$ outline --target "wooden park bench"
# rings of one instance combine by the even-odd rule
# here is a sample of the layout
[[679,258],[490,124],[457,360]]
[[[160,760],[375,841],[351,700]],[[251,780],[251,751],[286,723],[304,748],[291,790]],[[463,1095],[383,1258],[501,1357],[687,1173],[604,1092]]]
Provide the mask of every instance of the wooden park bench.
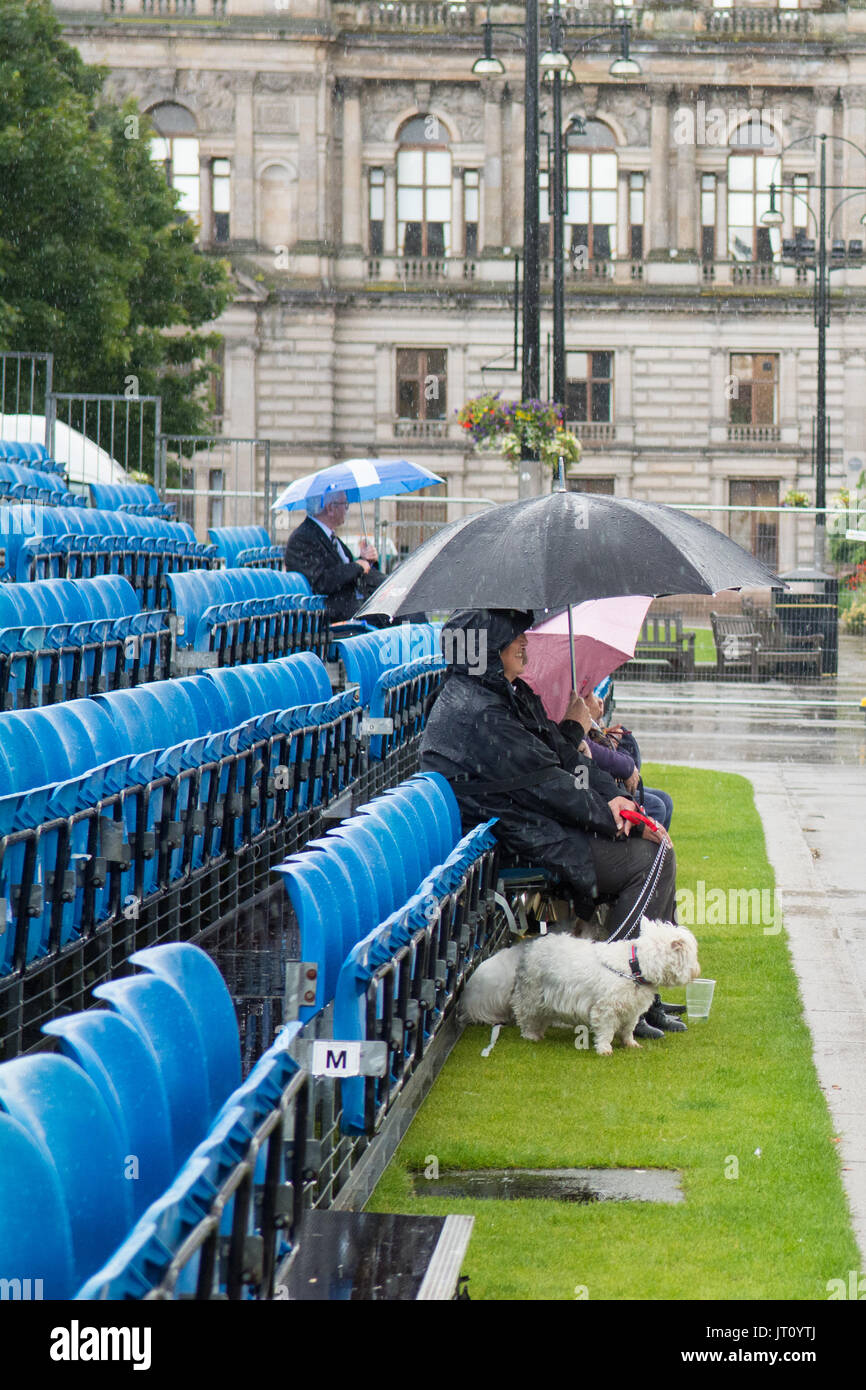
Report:
[[635,649],[634,662],[645,664],[665,664],[673,674],[679,676],[689,676],[694,674],[695,664],[695,633],[683,631],[683,617],[681,613],[665,615],[657,614],[648,616],[644,622]]
[[806,668],[817,677],[821,676],[823,639],[820,634],[810,634],[804,638],[789,638],[779,630],[772,615],[753,609],[747,614],[710,614],[717,656],[717,673],[722,676],[729,671],[745,673],[754,679],[775,675],[794,665]]

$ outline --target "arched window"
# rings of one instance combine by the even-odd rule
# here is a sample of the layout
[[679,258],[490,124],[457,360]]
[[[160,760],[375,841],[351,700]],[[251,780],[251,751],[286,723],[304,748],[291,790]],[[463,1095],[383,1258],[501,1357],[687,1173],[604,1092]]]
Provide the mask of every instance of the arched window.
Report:
[[397,158],[397,254],[408,256],[444,257],[450,254],[451,240],[451,157],[447,132],[436,116],[419,115],[407,121],[400,131]]
[[731,152],[728,159],[728,253],[731,260],[762,262],[772,262],[779,243],[778,230],[761,225],[761,217],[770,207],[770,181],[781,182],[781,164],[777,157],[779,142],[775,132],[756,111],[749,114],[733,133],[729,142]]
[[150,140],[151,159],[163,166],[168,183],[180,193],[179,210],[197,221],[200,210],[199,150],[195,118],[188,109],[176,103],[164,102],[150,109],[148,114],[158,134]]
[[[582,123],[582,127],[569,130],[566,138],[565,171],[567,193],[564,216],[565,231],[564,244],[565,253],[577,266],[589,260],[609,260],[616,256],[617,196],[617,160],[614,135],[604,123],[591,119]],[[542,171],[540,221],[548,224],[549,254],[552,254],[552,226],[547,171]]]

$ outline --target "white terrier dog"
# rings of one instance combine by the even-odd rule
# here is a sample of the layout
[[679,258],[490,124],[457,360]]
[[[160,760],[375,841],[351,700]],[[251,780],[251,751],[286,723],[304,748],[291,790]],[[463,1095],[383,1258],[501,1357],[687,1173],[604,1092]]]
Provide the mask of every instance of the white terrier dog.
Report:
[[596,1053],[610,1055],[614,1036],[630,1047],[641,1046],[633,1038],[634,1028],[660,988],[686,985],[700,976],[696,939],[686,927],[642,919],[640,937],[629,941],[595,943],[560,934],[548,934],[497,953],[478,968],[468,982],[461,999],[459,1014],[461,1023],[517,1024],[524,1039],[539,1041],[553,1024],[588,1025],[593,1032]]

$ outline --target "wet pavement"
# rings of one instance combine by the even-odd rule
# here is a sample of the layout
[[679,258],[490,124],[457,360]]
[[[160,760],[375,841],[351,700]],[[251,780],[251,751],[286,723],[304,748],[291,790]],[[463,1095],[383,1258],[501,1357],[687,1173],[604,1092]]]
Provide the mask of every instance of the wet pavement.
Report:
[[780,680],[757,684],[734,682],[677,682],[615,681],[615,719],[636,731],[643,756],[652,761],[701,762],[766,761],[831,763],[866,769],[866,709],[860,707],[866,695],[866,638],[841,637],[839,674],[816,683],[790,684]]
[[416,1175],[413,1184],[415,1196],[467,1199],[521,1200],[536,1199],[586,1203],[598,1201],[646,1201],[678,1204],[684,1201],[680,1173],[674,1170],[652,1169],[608,1169],[572,1168],[568,1169],[492,1169],[443,1171],[437,1179],[428,1179],[423,1175]]
[[841,638],[839,677],[825,679],[822,685],[669,685],[622,682],[616,687],[616,718],[635,729],[645,759],[740,773],[752,782],[779,894],[794,967],[799,980],[805,1018],[812,1034],[815,1065],[840,1142],[842,1173],[863,1262],[866,1269],[866,877],[866,714],[858,709],[866,691],[866,639]]

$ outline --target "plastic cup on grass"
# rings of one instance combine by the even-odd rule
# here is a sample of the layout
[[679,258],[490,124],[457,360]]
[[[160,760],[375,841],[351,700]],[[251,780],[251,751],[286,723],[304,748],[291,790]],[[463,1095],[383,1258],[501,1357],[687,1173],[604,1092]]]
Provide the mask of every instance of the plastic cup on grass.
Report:
[[687,1014],[690,1019],[707,1019],[709,1015],[715,987],[715,980],[709,979],[697,979],[686,986],[686,998]]

